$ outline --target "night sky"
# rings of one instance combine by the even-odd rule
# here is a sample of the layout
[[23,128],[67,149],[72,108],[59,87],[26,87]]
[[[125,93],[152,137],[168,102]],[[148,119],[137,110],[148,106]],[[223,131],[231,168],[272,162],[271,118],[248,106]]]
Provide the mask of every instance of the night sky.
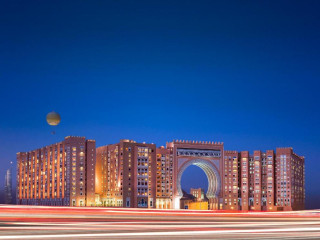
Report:
[[[306,157],[306,199],[308,208],[320,208],[320,186],[319,182],[320,160],[319,94],[320,82],[320,1],[215,1],[17,1],[0,1],[0,110],[0,187],[2,192],[5,171],[16,157],[18,151],[27,151],[60,141],[67,135],[83,136],[96,140],[98,146],[115,143],[124,138],[155,143],[160,146],[173,139],[223,141],[227,150],[264,150],[290,146],[298,154]],[[194,168],[186,169],[182,185],[188,192],[190,187],[207,185],[204,173]],[[45,120],[46,114],[53,110],[59,112],[62,118],[61,124],[55,128],[48,126]],[[50,134],[55,129],[56,135]]]

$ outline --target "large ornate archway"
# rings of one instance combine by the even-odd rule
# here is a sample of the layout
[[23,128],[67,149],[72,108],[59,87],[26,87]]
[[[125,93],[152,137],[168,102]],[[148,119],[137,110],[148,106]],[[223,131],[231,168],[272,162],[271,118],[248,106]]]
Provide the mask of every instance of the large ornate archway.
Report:
[[208,179],[208,189],[206,194],[208,198],[216,197],[219,195],[221,187],[220,176],[214,165],[209,161],[201,159],[195,159],[185,163],[180,169],[178,173],[177,180],[177,189],[179,196],[183,196],[181,185],[181,178],[183,173],[189,166],[194,165],[200,167],[205,173]]
[[209,200],[209,209],[218,209],[219,199],[219,194],[221,190],[221,179],[218,171],[215,166],[210,160],[202,159],[194,159],[184,163],[180,168],[177,175],[176,187],[177,191],[177,202],[183,195],[183,194],[181,186],[181,180],[183,173],[189,166],[194,165],[200,167],[205,173],[207,177],[208,181],[208,189],[206,195]]
[[172,189],[173,197],[172,195],[173,207],[176,209],[180,209],[180,200],[183,195],[181,187],[181,179],[183,172],[191,165],[199,166],[206,174],[208,181],[208,190],[206,194],[209,201],[209,208],[214,210],[222,208],[222,193],[223,183],[220,175],[223,169],[223,143],[217,142],[176,140],[170,143],[167,143],[167,148],[171,151],[173,158],[172,157],[173,167],[172,177],[173,183]]

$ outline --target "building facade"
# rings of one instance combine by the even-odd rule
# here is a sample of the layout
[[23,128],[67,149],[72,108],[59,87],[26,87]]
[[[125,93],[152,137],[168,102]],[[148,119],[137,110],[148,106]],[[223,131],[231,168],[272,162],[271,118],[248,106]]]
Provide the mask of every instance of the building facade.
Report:
[[165,147],[156,148],[156,144],[138,143],[132,140],[122,140],[118,143],[96,148],[94,140],[87,140],[83,137],[66,137],[64,141],[29,152],[21,152],[17,154],[17,204],[51,205],[66,206],[100,206],[138,208],[180,209],[183,196],[183,190],[181,186],[181,179],[184,172],[189,166],[194,165],[202,169],[208,178],[208,188],[205,194],[196,189],[191,190],[198,197],[205,195],[209,210],[274,211],[304,209],[305,201],[305,179],[304,158],[294,153],[292,148],[279,148],[275,150],[259,151],[234,151],[224,150],[224,144],[220,142],[179,140],[168,142]]
[[268,150],[265,152],[255,150],[251,156],[248,151],[237,152],[235,151],[225,151],[224,156],[224,182],[223,209],[230,210],[242,210],[247,211],[251,210],[262,211],[274,211],[283,210],[287,211],[294,210],[301,210],[305,208],[305,193],[304,158],[294,153],[292,148],[277,148],[276,151],[272,150]]
[[27,152],[17,152],[17,204],[30,205],[72,206],[93,206],[95,202],[95,171],[96,149],[94,140],[87,140],[83,137],[75,137],[69,136],[64,139],[64,141],[31,151]]
[[196,199],[196,201],[203,201],[205,198],[204,190],[201,188],[191,188],[190,190],[190,194],[194,196]]
[[167,148],[172,149],[173,159],[173,200],[172,198],[174,209],[180,209],[180,200],[183,195],[181,185],[181,180],[183,172],[190,166],[193,165],[197,166],[203,170],[208,179],[208,188],[206,195],[209,201],[209,209],[214,210],[221,209],[220,205],[222,197],[223,181],[221,173],[223,170],[223,143],[217,142],[194,141],[184,140],[176,140],[166,144]]
[[122,140],[118,143],[104,146],[97,148],[96,171],[96,192],[100,201],[97,205],[116,207],[155,208],[156,206],[156,173],[157,169],[156,148],[155,144],[138,143],[132,140]]
[[172,202],[173,196],[173,162],[174,164],[173,155],[173,149],[171,148],[166,148],[162,146],[162,147],[156,149],[157,162],[156,181],[156,208],[163,209],[169,209],[173,208],[173,200]]
[[[304,209],[305,205],[305,193],[304,158],[294,153],[292,148],[277,148],[276,151],[270,150],[263,152],[259,150],[255,151],[251,154],[247,151],[232,151],[224,150],[223,143],[217,142],[192,141],[184,140],[176,140],[163,147],[157,149],[158,170],[157,175],[157,208],[172,208],[179,209],[180,199],[182,198],[181,177],[185,169],[191,165],[199,166],[205,173],[208,179],[208,188],[206,195],[209,200],[209,209],[216,210],[269,211],[294,210]],[[163,204],[166,200],[169,204]]]

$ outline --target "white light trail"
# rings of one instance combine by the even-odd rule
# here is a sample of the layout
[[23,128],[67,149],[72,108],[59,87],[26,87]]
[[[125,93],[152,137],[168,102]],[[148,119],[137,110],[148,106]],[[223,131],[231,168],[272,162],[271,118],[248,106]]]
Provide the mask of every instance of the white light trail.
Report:
[[[35,239],[56,238],[72,238],[105,237],[129,237],[160,236],[184,236],[205,235],[228,234],[226,235],[234,234],[251,233],[249,234],[258,233],[281,233],[285,232],[288,233],[293,232],[297,233],[315,231],[319,231],[320,227],[312,227],[314,228],[308,227],[310,228],[280,228],[282,229],[276,228],[272,229],[244,230],[227,230],[205,231],[185,231],[163,232],[145,232],[123,233],[101,233],[79,234],[55,234],[49,235],[51,234],[43,235],[14,235],[0,236],[0,239]],[[319,232],[319,236],[320,236],[320,232]]]

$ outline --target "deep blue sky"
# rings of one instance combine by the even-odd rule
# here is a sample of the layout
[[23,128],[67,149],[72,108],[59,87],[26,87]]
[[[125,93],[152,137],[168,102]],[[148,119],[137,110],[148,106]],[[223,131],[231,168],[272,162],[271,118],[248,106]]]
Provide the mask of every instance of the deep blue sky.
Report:
[[[123,137],[162,145],[173,139],[207,140],[223,141],[227,150],[273,149],[279,146],[292,146],[297,153],[306,157],[306,180],[307,202],[309,207],[320,207],[316,200],[320,198],[319,174],[320,168],[319,108],[320,46],[320,1],[314,1],[193,1],[0,1],[0,112],[0,187],[3,187],[4,172],[18,151],[26,151],[62,140],[65,135],[85,136],[96,140],[98,146],[116,142]],[[53,109],[62,115],[61,125],[56,128],[56,135],[49,134],[52,130],[45,122],[45,115]],[[188,171],[186,179],[197,180],[198,171]],[[192,182],[185,180],[186,189],[192,187]]]

